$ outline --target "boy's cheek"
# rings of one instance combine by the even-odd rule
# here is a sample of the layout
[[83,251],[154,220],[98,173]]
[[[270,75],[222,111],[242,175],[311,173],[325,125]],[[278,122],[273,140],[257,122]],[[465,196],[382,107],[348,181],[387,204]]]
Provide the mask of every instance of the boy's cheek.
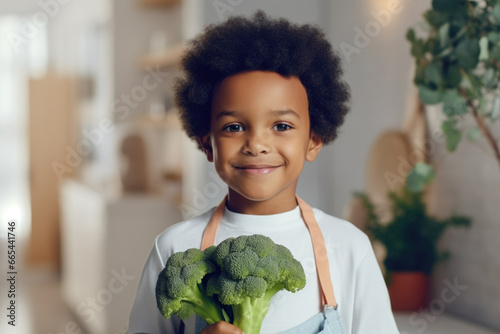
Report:
[[230,181],[229,174],[223,169],[217,167],[219,166],[215,166],[216,171],[218,175],[223,182],[227,184]]

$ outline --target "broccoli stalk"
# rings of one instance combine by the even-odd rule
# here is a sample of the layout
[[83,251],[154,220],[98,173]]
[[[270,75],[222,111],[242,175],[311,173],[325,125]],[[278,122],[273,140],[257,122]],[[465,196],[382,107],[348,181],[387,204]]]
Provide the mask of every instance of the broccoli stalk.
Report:
[[165,267],[160,273],[158,277],[155,293],[156,293],[157,307],[167,320],[173,313],[184,320],[191,317],[195,313],[202,317],[208,324],[212,324],[222,320],[226,320],[219,305],[216,300],[206,295],[203,282],[205,276],[216,271],[216,266],[209,260],[204,252],[198,249],[189,249],[184,252],[179,252],[174,254],[169,258]]
[[232,305],[232,309],[234,314],[233,324],[239,328],[245,333],[259,333],[264,319],[268,311],[272,297],[279,291],[285,288],[280,284],[275,284],[274,287],[266,291],[262,297],[258,298],[245,297],[241,303],[239,304]]

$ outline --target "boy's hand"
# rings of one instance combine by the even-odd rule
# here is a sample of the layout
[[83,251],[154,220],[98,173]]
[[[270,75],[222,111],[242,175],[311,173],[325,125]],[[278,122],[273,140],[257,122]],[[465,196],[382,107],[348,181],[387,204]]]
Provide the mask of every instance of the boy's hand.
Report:
[[203,329],[200,334],[244,334],[241,329],[227,322],[223,321],[220,321],[216,323],[208,326]]

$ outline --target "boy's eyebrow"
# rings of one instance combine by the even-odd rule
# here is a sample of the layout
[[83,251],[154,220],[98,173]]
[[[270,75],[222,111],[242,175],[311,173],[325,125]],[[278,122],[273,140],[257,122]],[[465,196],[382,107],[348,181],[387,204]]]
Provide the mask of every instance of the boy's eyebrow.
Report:
[[[273,110],[271,113],[272,116],[290,115],[296,118],[300,118],[299,114],[293,110],[291,109],[284,109],[280,110]],[[215,120],[217,120],[222,117],[225,116],[236,116],[240,113],[233,111],[223,110],[217,115]]]

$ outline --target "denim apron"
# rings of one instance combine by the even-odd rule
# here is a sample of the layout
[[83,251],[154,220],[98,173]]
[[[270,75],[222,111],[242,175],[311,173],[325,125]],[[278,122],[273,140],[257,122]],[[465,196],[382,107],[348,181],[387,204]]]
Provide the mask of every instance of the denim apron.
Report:
[[[309,230],[312,239],[313,247],[320,286],[320,291],[322,299],[323,311],[310,318],[302,324],[280,333],[283,334],[314,334],[318,333],[327,334],[345,334],[345,331],[335,298],[330,274],[325,242],[322,234],[311,207],[297,195],[295,195],[304,221]],[[201,249],[203,250],[214,244],[217,230],[228,198],[227,194],[214,211],[210,220],[204,232],[202,240]],[[203,328],[209,325],[202,318],[196,315],[195,333],[199,334]]]

